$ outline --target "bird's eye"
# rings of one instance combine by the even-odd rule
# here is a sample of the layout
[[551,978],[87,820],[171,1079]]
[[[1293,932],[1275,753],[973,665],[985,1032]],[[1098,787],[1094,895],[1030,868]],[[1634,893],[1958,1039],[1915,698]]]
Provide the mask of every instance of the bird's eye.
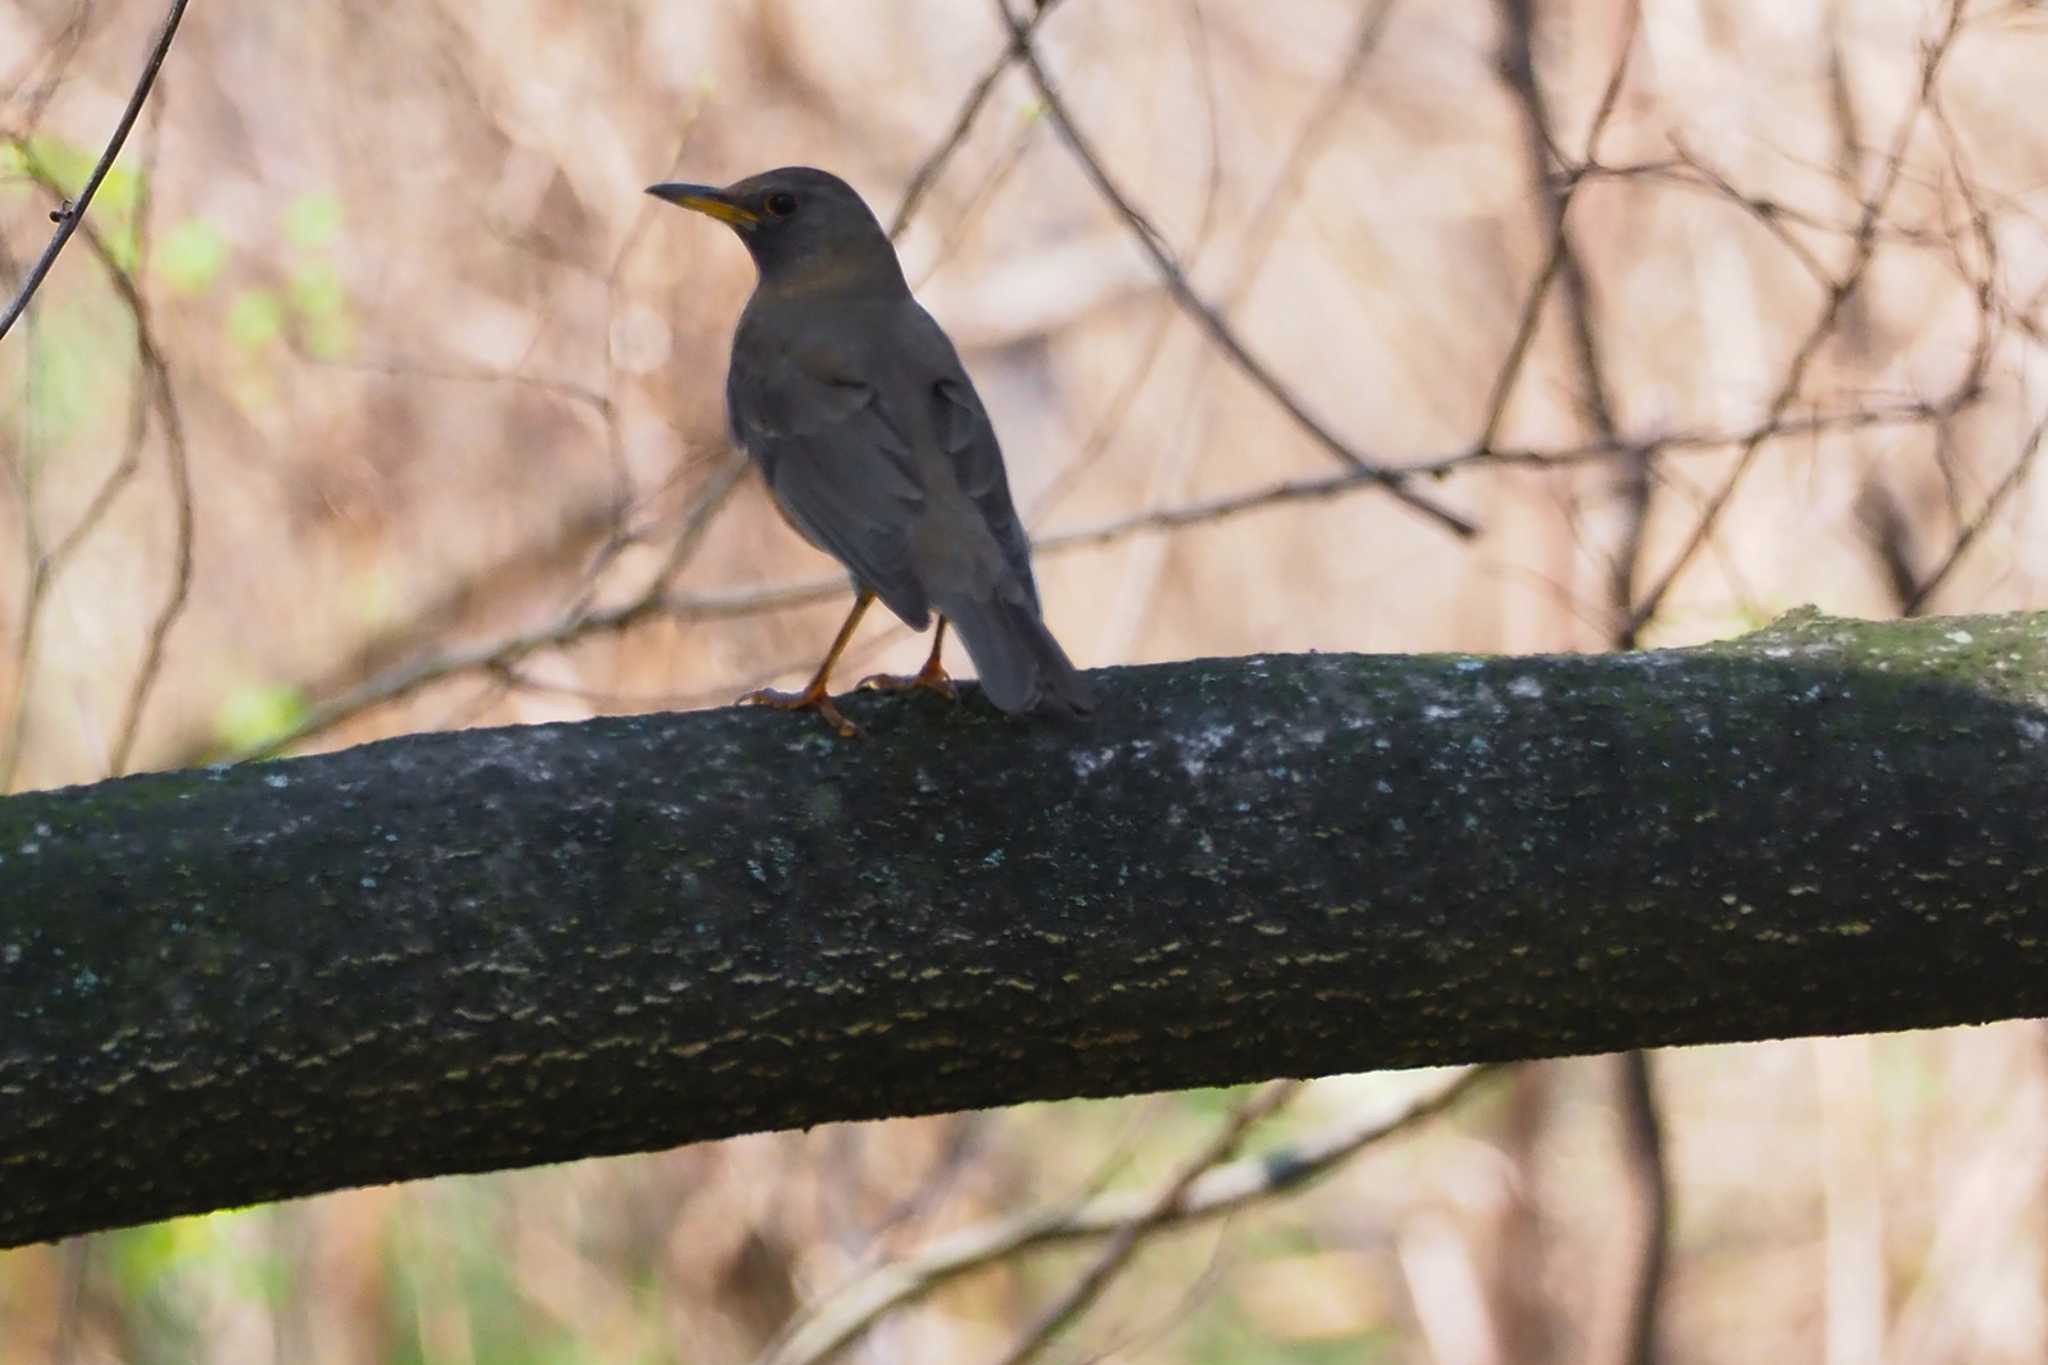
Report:
[[769,193],[763,202],[765,208],[771,216],[784,217],[794,212],[797,206],[797,201],[794,195],[784,191]]

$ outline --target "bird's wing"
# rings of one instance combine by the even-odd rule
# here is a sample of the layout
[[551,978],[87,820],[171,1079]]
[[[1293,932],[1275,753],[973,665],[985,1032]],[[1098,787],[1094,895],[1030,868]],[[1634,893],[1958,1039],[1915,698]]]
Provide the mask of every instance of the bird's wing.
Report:
[[922,629],[928,619],[928,599],[910,561],[908,535],[925,498],[915,477],[910,445],[901,427],[884,408],[875,389],[825,351],[785,352],[767,364],[735,365],[728,386],[728,404],[735,435],[759,465],[777,503],[801,535],[833,556],[909,625]]
[[956,357],[951,373],[932,384],[935,434],[952,463],[957,480],[978,508],[1001,550],[1005,566],[1021,586],[1034,613],[1040,609],[1030,562],[1030,541],[1014,507],[997,437],[975,390]]

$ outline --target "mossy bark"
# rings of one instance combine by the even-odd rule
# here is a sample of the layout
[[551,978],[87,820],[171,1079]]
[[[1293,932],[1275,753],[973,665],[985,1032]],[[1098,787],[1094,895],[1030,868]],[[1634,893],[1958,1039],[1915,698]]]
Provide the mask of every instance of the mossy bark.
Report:
[[1200,661],[1100,673],[1101,711],[1086,725],[1027,724],[929,698],[853,698],[865,738],[842,743],[806,717],[733,710],[410,737],[308,759],[148,776],[0,800],[0,1245],[369,1182],[551,1161],[828,1121],[1365,1069],[1989,1020],[2048,1011],[2048,618],[2016,615],[1867,625],[1803,614],[1743,640],[1704,649],[1593,657],[1273,657]]

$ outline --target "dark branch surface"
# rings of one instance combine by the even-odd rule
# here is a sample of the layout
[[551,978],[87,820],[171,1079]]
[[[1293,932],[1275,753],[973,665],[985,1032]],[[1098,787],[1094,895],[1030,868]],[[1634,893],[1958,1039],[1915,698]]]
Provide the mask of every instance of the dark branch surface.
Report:
[[1947,618],[1874,626],[1807,614],[1732,644],[1681,652],[1542,658],[1297,656],[1205,661],[1100,673],[1101,711],[1085,728],[1013,723],[971,700],[848,699],[868,738],[841,743],[803,717],[728,710],[405,738],[311,759],[150,776],[0,800],[0,1245],[369,1182],[551,1161],[829,1121],[1365,1069],[1992,1020],[2048,1010],[2048,617]]

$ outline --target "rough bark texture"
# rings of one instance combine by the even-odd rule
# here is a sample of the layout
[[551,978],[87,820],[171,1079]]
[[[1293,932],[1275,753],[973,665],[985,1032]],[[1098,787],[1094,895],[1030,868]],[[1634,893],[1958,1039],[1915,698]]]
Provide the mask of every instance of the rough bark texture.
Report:
[[1532,658],[1302,656],[1203,661],[1101,673],[1102,711],[1086,726],[1032,725],[926,699],[854,699],[866,738],[842,743],[806,717],[733,710],[410,737],[310,759],[158,775],[0,800],[0,1245],[360,1183],[620,1152],[824,1121],[1374,1068],[1953,1023],[2048,1012],[2048,616],[1852,624],[1803,614],[1734,644],[1683,652]]

